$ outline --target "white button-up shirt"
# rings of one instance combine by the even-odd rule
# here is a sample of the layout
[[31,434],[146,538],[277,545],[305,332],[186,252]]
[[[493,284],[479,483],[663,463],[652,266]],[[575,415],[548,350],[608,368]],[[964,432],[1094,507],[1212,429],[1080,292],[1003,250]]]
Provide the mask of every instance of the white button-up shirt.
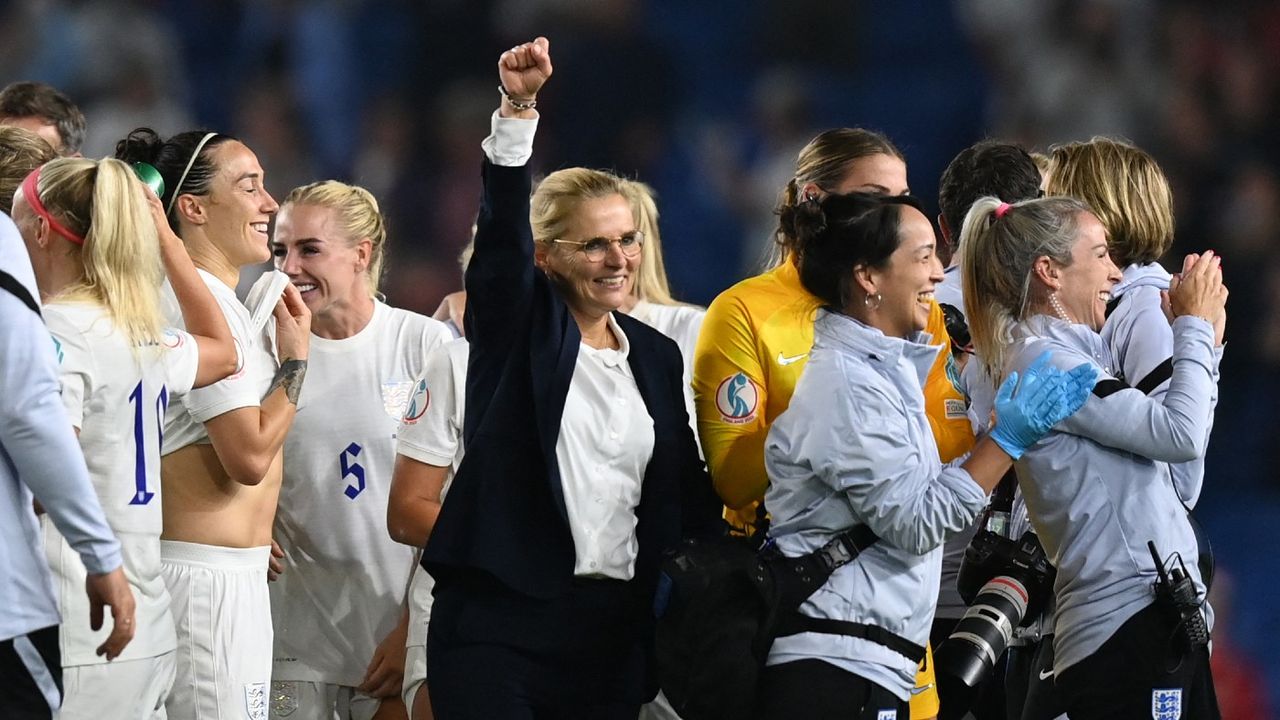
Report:
[[581,344],[565,403],[556,450],[567,513],[575,547],[575,575],[631,580],[638,551],[636,508],[640,501],[642,480],[654,447],[653,420],[647,413],[628,363],[629,342],[611,314],[608,321],[621,346],[618,350],[596,349]]

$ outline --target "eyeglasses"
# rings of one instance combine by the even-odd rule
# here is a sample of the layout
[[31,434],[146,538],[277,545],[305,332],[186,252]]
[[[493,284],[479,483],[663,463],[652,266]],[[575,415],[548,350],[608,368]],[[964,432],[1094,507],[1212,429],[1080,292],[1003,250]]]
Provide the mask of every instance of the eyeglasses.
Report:
[[616,243],[625,257],[635,257],[640,254],[644,240],[644,233],[637,230],[612,239],[601,237],[593,238],[586,241],[574,241],[558,239],[551,239],[551,243],[573,245],[583,252],[589,262],[600,262],[604,260],[612,244]]

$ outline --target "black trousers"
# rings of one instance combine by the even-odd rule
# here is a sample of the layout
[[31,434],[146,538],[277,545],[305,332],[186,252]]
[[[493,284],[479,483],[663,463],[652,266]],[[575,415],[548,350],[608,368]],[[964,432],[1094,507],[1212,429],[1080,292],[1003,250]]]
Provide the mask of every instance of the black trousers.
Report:
[[1056,684],[1071,720],[1117,720],[1143,717],[1178,718],[1185,720],[1221,720],[1206,648],[1183,655],[1171,640],[1176,623],[1160,606],[1151,605],[1136,614],[1124,624],[1094,653],[1056,676]]
[[638,618],[639,609],[630,584],[611,580],[578,580],[568,595],[552,600],[537,600],[516,594],[493,582],[438,583],[427,642],[429,692],[435,717],[442,720],[634,720],[651,695],[644,691],[648,656]]
[[1006,686],[1009,720],[1054,720],[1065,714],[1066,710],[1056,686],[1053,670],[1054,657],[1053,648],[1053,634],[1042,636],[1040,641],[1027,645],[1010,647],[1007,656]]
[[57,626],[52,626],[0,642],[0,684],[0,716],[6,720],[49,720],[60,707],[62,699],[62,674]]
[[888,690],[866,679],[820,660],[810,659],[766,667],[762,673],[757,698],[756,720],[792,720],[800,718],[809,720],[909,720],[909,705]]

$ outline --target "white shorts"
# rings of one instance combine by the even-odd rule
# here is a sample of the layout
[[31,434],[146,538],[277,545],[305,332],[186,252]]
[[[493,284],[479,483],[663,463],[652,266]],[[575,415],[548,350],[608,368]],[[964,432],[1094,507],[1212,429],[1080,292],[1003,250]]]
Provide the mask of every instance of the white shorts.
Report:
[[88,665],[71,666],[63,669],[64,698],[59,717],[64,720],[163,720],[167,718],[165,705],[175,678],[175,650],[155,657]]
[[173,541],[161,541],[162,574],[171,596],[171,608],[177,631],[176,678],[166,704],[170,720],[266,720],[273,654],[273,633],[266,574],[270,548],[266,546],[241,549]]
[[426,645],[408,645],[406,649],[405,668],[403,678],[402,698],[407,709],[412,712],[414,698],[419,689],[424,687],[426,678]]
[[356,692],[354,688],[327,683],[303,681],[273,681],[271,689],[270,716],[273,720],[370,720],[380,707],[381,700]]

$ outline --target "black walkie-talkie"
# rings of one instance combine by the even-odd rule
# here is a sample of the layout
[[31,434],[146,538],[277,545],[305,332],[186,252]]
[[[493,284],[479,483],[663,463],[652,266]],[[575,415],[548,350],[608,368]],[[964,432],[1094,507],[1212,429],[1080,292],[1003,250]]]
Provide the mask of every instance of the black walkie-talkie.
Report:
[[1180,555],[1176,555],[1178,565],[1167,571],[1153,541],[1147,542],[1159,577],[1154,586],[1157,602],[1169,609],[1179,618],[1178,631],[1189,652],[1208,646],[1209,634],[1204,616],[1200,611],[1200,607],[1195,586],[1187,571]]

